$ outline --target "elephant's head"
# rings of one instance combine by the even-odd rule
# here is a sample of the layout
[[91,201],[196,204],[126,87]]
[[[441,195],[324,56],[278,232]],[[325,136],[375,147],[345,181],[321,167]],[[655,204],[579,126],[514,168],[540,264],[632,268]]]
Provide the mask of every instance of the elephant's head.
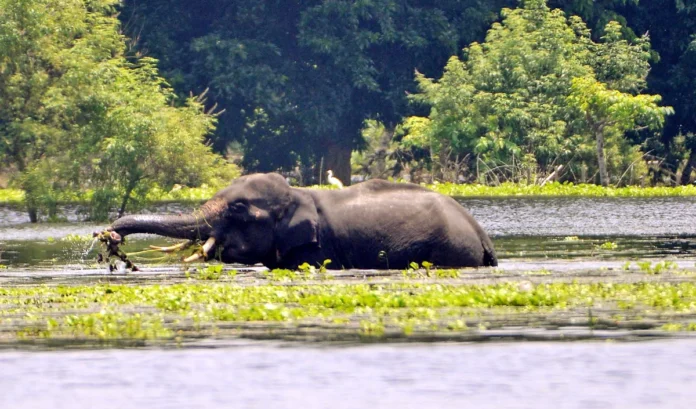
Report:
[[215,258],[227,263],[237,262],[247,264],[262,263],[273,266],[286,254],[295,247],[317,243],[318,214],[312,197],[300,189],[292,189],[280,174],[255,174],[238,178],[193,213],[185,215],[133,215],[117,219],[109,229],[121,236],[136,233],[149,233],[172,237],[205,242],[201,255],[207,258]]

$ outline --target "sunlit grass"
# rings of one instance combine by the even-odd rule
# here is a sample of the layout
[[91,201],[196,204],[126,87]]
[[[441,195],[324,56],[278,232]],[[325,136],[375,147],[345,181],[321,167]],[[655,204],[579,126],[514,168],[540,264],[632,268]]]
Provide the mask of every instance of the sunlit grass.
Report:
[[673,187],[639,187],[635,186],[619,187],[604,187],[599,185],[563,183],[554,182],[543,186],[506,183],[496,186],[491,186],[472,184],[459,184],[443,183],[427,185],[431,189],[450,196],[464,196],[468,197],[475,196],[481,197],[498,196],[573,196],[596,197],[652,197],[675,196],[696,196],[696,186],[692,185]]
[[[458,197],[499,197],[522,196],[567,196],[590,197],[659,197],[682,196],[696,196],[696,186],[692,185],[673,187],[639,187],[635,186],[619,187],[604,187],[596,185],[586,184],[558,183],[548,183],[543,186],[506,183],[496,186],[470,184],[437,183],[423,186],[443,194]],[[169,190],[158,188],[152,189],[144,199],[147,203],[170,202],[202,202],[210,198],[218,191],[220,187],[204,185],[203,187],[183,187],[179,189]],[[0,204],[21,204],[24,198],[24,192],[17,189],[0,189]],[[90,190],[80,193],[67,194],[59,201],[66,203],[88,202],[92,196]],[[310,188],[330,190],[337,188],[330,185],[315,185]]]
[[18,204],[23,202],[24,198],[24,191],[19,189],[0,189],[0,204]]
[[[543,186],[506,183],[496,186],[469,184],[437,183],[423,186],[446,195],[469,197],[546,196],[610,197],[659,197],[682,196],[696,196],[696,186],[692,185],[673,187],[639,187],[635,186],[619,187],[604,187],[599,185],[563,183],[554,182]],[[154,201],[166,201],[187,200],[192,201],[209,199],[217,190],[206,186],[206,188],[186,188],[173,192],[166,192],[155,190],[147,198]],[[338,188],[330,185],[316,185],[310,187],[315,189],[334,190]]]

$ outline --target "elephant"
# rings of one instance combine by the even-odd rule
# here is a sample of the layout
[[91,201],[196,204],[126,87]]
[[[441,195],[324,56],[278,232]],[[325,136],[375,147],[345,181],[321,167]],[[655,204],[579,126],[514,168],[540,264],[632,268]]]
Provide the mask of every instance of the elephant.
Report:
[[497,260],[492,241],[467,210],[451,198],[414,184],[396,183],[375,179],[338,190],[291,187],[281,175],[276,173],[260,173],[240,176],[191,214],[177,215],[130,215],[119,218],[106,230],[119,239],[130,234],[147,233],[189,240],[176,246],[157,248],[163,251],[175,251],[199,242],[198,252],[184,260],[216,259],[225,263],[262,264],[269,268],[296,268],[306,262],[312,265],[325,265],[329,269],[404,269],[415,263],[429,262],[438,267],[470,267],[497,266]]

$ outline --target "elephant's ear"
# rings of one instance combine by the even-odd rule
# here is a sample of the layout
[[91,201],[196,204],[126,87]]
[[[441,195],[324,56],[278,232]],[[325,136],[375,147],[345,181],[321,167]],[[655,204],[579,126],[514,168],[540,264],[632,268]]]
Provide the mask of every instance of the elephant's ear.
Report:
[[292,193],[293,199],[284,215],[278,223],[276,230],[276,245],[281,257],[287,254],[292,248],[311,243],[317,243],[318,239],[318,215],[316,207],[311,197],[307,194],[296,191]]

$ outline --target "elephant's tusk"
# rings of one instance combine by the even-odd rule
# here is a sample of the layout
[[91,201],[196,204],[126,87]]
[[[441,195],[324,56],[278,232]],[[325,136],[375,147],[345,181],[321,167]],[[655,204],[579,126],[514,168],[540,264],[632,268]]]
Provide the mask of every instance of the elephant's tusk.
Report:
[[202,258],[206,258],[208,253],[214,246],[216,241],[214,237],[209,237],[208,239],[202,247],[201,250],[182,260],[187,263],[192,262],[198,260]]
[[160,251],[166,253],[179,251],[185,249],[193,244],[193,242],[191,241],[187,241],[178,244],[166,247],[163,247],[151,245],[149,246],[151,249]]
[[184,259],[183,262],[188,263],[193,262],[203,257],[200,253],[194,253],[194,254]]
[[214,237],[209,237],[205,244],[204,244],[202,249],[205,256],[206,254],[206,257],[208,253],[212,248],[215,244],[216,240]]

